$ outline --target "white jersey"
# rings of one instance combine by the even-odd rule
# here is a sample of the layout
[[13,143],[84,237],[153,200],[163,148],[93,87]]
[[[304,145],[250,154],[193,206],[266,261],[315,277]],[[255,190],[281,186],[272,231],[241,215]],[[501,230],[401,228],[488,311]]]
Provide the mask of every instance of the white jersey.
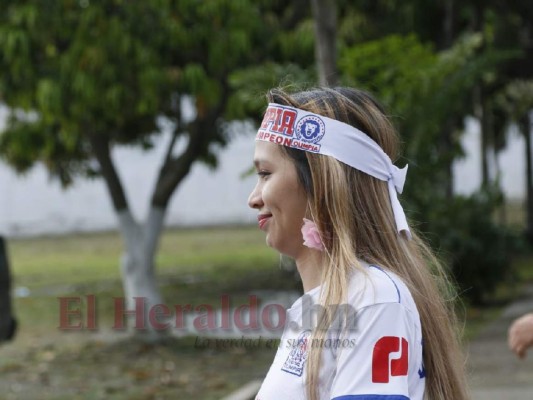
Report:
[[306,369],[307,349],[311,346],[321,346],[322,352],[319,376],[319,399],[327,400],[423,400],[425,384],[425,373],[422,356],[422,335],[419,315],[409,290],[397,275],[375,266],[366,266],[368,274],[355,273],[348,286],[348,308],[352,308],[354,317],[345,319],[344,323],[348,329],[329,329],[323,343],[312,343],[310,339],[311,331],[309,312],[309,305],[317,303],[321,287],[312,289],[297,300],[287,312],[285,329],[273,363],[255,400],[306,400]]

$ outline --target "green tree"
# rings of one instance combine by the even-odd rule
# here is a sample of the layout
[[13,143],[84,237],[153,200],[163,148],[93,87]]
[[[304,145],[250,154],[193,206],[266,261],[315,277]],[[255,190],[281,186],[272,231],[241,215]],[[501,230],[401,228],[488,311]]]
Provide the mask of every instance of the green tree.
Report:
[[[396,0],[359,1],[357,8],[350,8],[342,12],[344,16],[340,31],[348,47],[394,34],[405,36],[415,34],[422,43],[430,44],[438,52],[451,49],[466,35],[477,35],[481,40],[474,51],[483,59],[490,53],[495,55],[504,53],[508,55],[492,68],[477,76],[477,80],[463,96],[468,99],[465,110],[478,119],[480,124],[482,185],[488,188],[491,184],[488,170],[488,151],[498,152],[505,147],[507,119],[508,114],[494,99],[510,82],[517,79],[530,80],[533,69],[533,47],[531,37],[533,29],[533,3],[526,0],[516,0],[505,2],[498,0],[481,1],[471,0],[460,2],[445,0],[430,2],[419,0],[402,1]],[[441,133],[438,139],[439,151],[443,153],[454,153],[456,132],[462,130],[462,120],[451,118],[443,122]],[[446,185],[449,198],[452,194],[452,183],[451,163],[447,167],[448,179]]]
[[[296,9],[281,4],[268,2],[212,0],[207,2],[155,0],[136,2],[109,0],[97,2],[65,0],[42,2],[5,0],[0,15],[0,99],[11,109],[8,124],[0,139],[0,151],[3,157],[19,171],[26,171],[37,161],[44,162],[52,175],[68,185],[79,176],[100,176],[104,179],[115,210],[125,245],[121,268],[125,294],[131,309],[134,297],[144,297],[148,306],[163,302],[155,279],[154,258],[170,198],[197,160],[216,167],[214,144],[225,145],[228,141],[228,121],[257,112],[258,103],[251,106],[242,103],[244,97],[235,89],[250,84],[258,65],[270,60],[271,72],[285,75],[284,67],[276,67],[275,59],[289,53],[293,59],[299,57],[282,46],[307,49],[297,34],[283,33],[301,29],[301,21]],[[133,216],[111,153],[112,146],[124,144],[150,148],[153,135],[158,132],[157,119],[163,117],[172,123],[173,133],[157,176],[146,219],[138,222]],[[187,101],[193,105],[196,114],[190,119],[185,118],[181,108]],[[177,155],[176,142],[183,139],[186,143],[184,150]],[[261,81],[278,79],[270,76]]]
[[[449,188],[452,162],[463,153],[459,142],[461,130],[457,128],[445,135],[442,131],[454,126],[461,127],[465,117],[472,114],[473,103],[469,95],[484,75],[492,73],[514,53],[489,51],[478,52],[483,41],[481,35],[473,34],[464,37],[447,50],[437,51],[429,44],[422,43],[413,35],[406,36],[394,35],[360,44],[344,51],[340,62],[341,70],[347,75],[346,79],[375,93],[393,113],[395,122],[405,142],[404,159],[398,164],[409,163],[411,167],[406,189],[407,211],[415,221],[422,221],[417,227],[420,232],[431,232],[430,239],[434,248],[442,252],[466,297],[477,303],[483,302],[501,280],[508,277],[505,267],[509,261],[509,236],[505,230],[497,227],[491,219],[490,211],[494,209],[498,196],[491,195],[466,198],[458,196],[450,197]],[[483,249],[484,244],[493,251],[489,252]],[[449,142],[443,145],[442,138],[448,138]],[[479,274],[485,267],[487,274]]]
[[[477,50],[482,41],[480,35],[471,35],[465,37],[448,50],[436,52],[431,45],[422,43],[413,35],[406,36],[392,35],[381,39],[367,42],[344,50],[340,60],[341,69],[350,83],[371,90],[397,117],[395,121],[406,143],[404,154],[407,161],[415,165],[424,165],[424,168],[415,168],[412,173],[418,175],[411,181],[416,181],[417,190],[407,192],[412,193],[414,205],[423,211],[434,204],[435,198],[449,198],[450,172],[452,161],[462,153],[459,144],[459,130],[455,129],[445,136],[441,131],[451,128],[447,121],[454,120],[453,126],[462,127],[463,119],[472,112],[472,104],[468,95],[483,75],[495,69],[497,65],[507,58],[510,54],[490,52],[479,55]],[[449,143],[444,147],[441,140],[444,136],[448,137]]]
[[496,109],[501,109],[505,111],[505,116],[504,118],[507,122],[516,124],[520,132],[524,137],[524,148],[526,164],[526,179],[525,183],[526,193],[527,216],[526,223],[526,237],[531,245],[533,242],[533,161],[531,152],[532,144],[531,136],[533,129],[533,118],[531,114],[533,109],[533,80],[518,80],[510,82],[496,97],[495,102],[499,107]]
[[315,30],[315,54],[320,86],[334,86],[338,83],[337,60],[337,4],[336,0],[311,0]]

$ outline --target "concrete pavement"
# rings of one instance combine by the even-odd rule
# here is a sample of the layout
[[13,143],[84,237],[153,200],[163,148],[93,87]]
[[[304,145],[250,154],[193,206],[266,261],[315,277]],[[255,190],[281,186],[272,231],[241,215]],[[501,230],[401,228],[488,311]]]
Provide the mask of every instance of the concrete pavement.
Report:
[[514,319],[528,312],[533,312],[533,285],[525,289],[522,296],[506,308],[500,317],[484,328],[476,338],[468,346],[469,357],[468,361],[469,379],[471,386],[473,400],[533,400],[533,347],[524,361],[518,359],[509,349],[507,345],[507,330]]

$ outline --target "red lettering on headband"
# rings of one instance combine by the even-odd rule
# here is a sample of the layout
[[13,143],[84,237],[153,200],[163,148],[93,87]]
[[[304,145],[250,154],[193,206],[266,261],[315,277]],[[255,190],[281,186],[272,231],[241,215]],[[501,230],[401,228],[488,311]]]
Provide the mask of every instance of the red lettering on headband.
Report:
[[272,131],[279,133],[280,132],[279,130],[280,120],[282,116],[283,110],[280,108],[276,108],[275,111],[276,112],[275,119],[275,124],[272,128]]
[[276,112],[275,108],[271,107],[270,107],[266,110],[261,126],[262,129],[267,129],[269,125],[273,124],[275,120]]
[[[298,147],[298,142],[293,140],[293,139],[266,132],[259,130],[256,136],[256,140],[270,141],[271,142],[281,145],[289,147]],[[296,146],[292,145],[296,143]]]
[[294,110],[280,108],[278,107],[269,107],[266,111],[263,120],[261,124],[261,129],[271,130],[271,132],[279,133],[283,134],[287,136],[293,136],[294,132],[294,125],[296,120],[297,114]]
[[281,120],[281,125],[278,132],[284,134],[288,136],[293,136],[294,128],[294,126],[297,114],[295,111],[291,110],[284,110]]

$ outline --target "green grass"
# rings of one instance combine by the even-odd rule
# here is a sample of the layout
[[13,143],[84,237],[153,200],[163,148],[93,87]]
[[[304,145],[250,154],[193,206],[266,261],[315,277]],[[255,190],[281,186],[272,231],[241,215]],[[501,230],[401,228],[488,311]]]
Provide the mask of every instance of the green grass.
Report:
[[275,353],[275,348],[247,346],[228,348],[205,348],[199,346],[196,338],[188,337],[181,339],[169,339],[157,344],[148,344],[132,339],[125,339],[113,342],[105,342],[94,340],[75,345],[56,342],[32,350],[17,359],[7,359],[3,356],[0,362],[0,399],[12,398],[57,400],[88,399],[127,400],[176,399],[193,399],[212,400],[219,399],[251,380],[265,375]]
[[[516,257],[512,262],[512,267],[515,277],[513,281],[502,282],[496,289],[490,303],[482,307],[469,305],[460,305],[457,309],[461,319],[465,321],[463,336],[466,342],[477,337],[483,328],[501,316],[505,306],[515,298],[522,292],[524,284],[533,282],[533,254],[527,254]],[[494,215],[495,220],[511,229],[519,232],[524,230],[526,225],[526,213],[524,201],[508,200]]]
[[475,339],[488,324],[500,317],[504,309],[503,303],[498,305],[495,305],[480,307],[469,306],[457,312],[460,316],[460,320],[464,321],[464,325],[462,331],[462,342],[467,343]]
[[520,257],[515,260],[515,264],[517,273],[517,280],[520,282],[533,282],[533,255],[525,255]]
[[485,326],[500,317],[506,306],[514,299],[521,294],[525,285],[533,283],[533,254],[524,254],[513,260],[511,267],[515,275],[514,281],[508,282],[502,282],[496,289],[490,303],[483,306],[462,305],[458,309],[458,313],[465,322],[464,331],[464,337],[465,341],[474,340]]
[[[276,349],[265,346],[258,348],[201,348],[195,345],[195,338],[170,339],[158,344],[148,345],[124,335],[108,335],[113,321],[113,298],[123,296],[119,270],[122,243],[118,233],[105,233],[9,240],[8,247],[16,286],[27,286],[31,292],[31,297],[14,299],[20,330],[15,342],[0,346],[0,393],[18,398],[16,390],[24,388],[26,398],[51,400],[68,399],[169,399],[178,398],[201,399],[218,399],[250,380],[264,377]],[[259,290],[297,290],[301,287],[292,274],[281,270],[278,254],[264,244],[264,233],[253,227],[168,230],[162,236],[157,261],[158,276],[163,296],[167,304],[219,304],[221,294],[231,294],[233,305],[246,304],[249,294]],[[99,331],[95,333],[83,332],[67,332],[59,330],[59,296],[97,294]],[[506,302],[520,291],[520,285],[502,285],[497,292],[494,306],[480,308],[466,305],[461,312],[466,322],[464,333],[466,341],[475,338],[484,327],[500,315]],[[533,281],[533,256],[529,255],[515,260],[518,282]]]
[[[119,269],[122,241],[116,232],[9,240],[8,249],[15,285],[30,288],[31,296],[14,300],[14,308],[21,327],[14,342],[0,346],[0,398],[20,398],[19,390],[24,390],[24,398],[52,400],[67,399],[169,399],[178,398],[201,399],[218,399],[250,380],[264,377],[276,350],[263,344],[260,348],[201,348],[194,345],[196,338],[170,339],[158,344],[148,345],[111,330],[113,323],[113,297],[123,297]],[[259,290],[298,289],[300,285],[294,278],[294,274],[279,269],[279,255],[265,245],[263,232],[254,227],[166,230],[162,236],[157,261],[158,278],[166,304],[219,304],[221,294],[231,294],[232,307],[247,303],[249,295]],[[97,295],[98,332],[70,332],[59,330],[59,296],[85,296],[90,294]]]
[[[16,285],[27,287],[31,289],[51,285],[71,285],[120,279],[119,262],[123,246],[120,236],[115,231],[106,233],[10,240],[8,246],[13,274]],[[279,264],[279,257],[276,252],[266,246],[264,242],[264,234],[255,227],[240,227],[242,228],[213,229],[167,230],[162,237],[156,261],[157,268],[160,274],[218,273],[228,267],[242,270],[255,268],[264,269]]]
[[521,230],[525,229],[526,223],[526,212],[525,205],[524,201],[512,200],[507,200],[504,205],[497,210],[494,216],[496,220],[505,225],[509,227],[514,228]]
[[[157,262],[158,278],[163,296],[168,304],[191,304],[196,305],[204,303],[218,304],[221,294],[231,294],[234,302],[245,302],[250,292],[263,289],[294,289],[299,287],[293,276],[279,268],[279,255],[264,244],[264,233],[253,227],[238,228],[168,230],[162,235]],[[99,315],[111,321],[110,311],[113,305],[113,298],[123,296],[119,270],[119,260],[122,249],[122,243],[118,233],[106,233],[10,240],[8,246],[15,286],[29,287],[31,297],[15,299],[15,308],[23,326],[32,326],[35,333],[57,328],[59,296],[85,296],[91,294],[97,295]]]

